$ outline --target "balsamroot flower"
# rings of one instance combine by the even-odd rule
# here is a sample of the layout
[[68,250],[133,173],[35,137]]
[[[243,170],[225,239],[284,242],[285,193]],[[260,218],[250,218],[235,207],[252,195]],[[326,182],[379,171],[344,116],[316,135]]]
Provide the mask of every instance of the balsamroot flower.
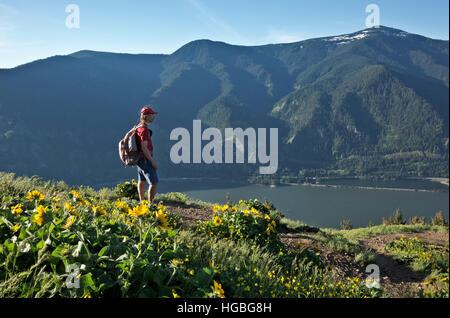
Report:
[[216,216],[213,221],[213,224],[216,226],[220,226],[222,223],[222,219],[217,216]]
[[69,229],[73,224],[75,220],[75,216],[72,216],[70,217],[66,220],[65,226],[64,224],[63,228],[65,229]]
[[44,220],[44,215],[46,212],[46,208],[44,206],[40,205],[36,208],[36,213],[33,218],[34,219],[33,221],[40,226],[41,226]]
[[22,210],[23,204],[18,204],[16,205],[12,207],[11,206],[11,211],[16,217],[20,215],[21,212],[23,212],[23,208]]
[[32,190],[34,191],[29,192],[26,197],[29,201],[33,202],[34,201],[38,201],[38,202],[44,199],[46,197],[43,194],[36,190]]
[[76,212],[76,208],[69,203],[67,202],[66,201],[65,206],[66,211],[67,211],[71,214],[76,216],[80,216],[80,214]]
[[128,210],[129,208],[126,202],[124,201],[118,201],[115,206],[115,208],[123,210]]
[[137,217],[148,214],[149,212],[149,208],[147,205],[143,204],[142,205],[136,206],[136,207],[132,209],[130,207],[129,212],[129,214],[133,216]]
[[92,206],[92,210],[95,214],[97,213],[101,215],[102,216],[106,215],[106,211],[104,207],[100,206]]
[[216,294],[221,298],[225,298],[224,289],[223,291],[222,286],[219,282],[218,284],[214,279],[213,284],[214,282],[214,288],[213,288]]
[[167,216],[162,210],[158,210],[156,214],[156,217],[160,224],[161,229],[165,231],[168,227],[169,228]]
[[83,200],[82,196],[77,192],[77,191],[73,190],[69,193],[71,193],[74,201],[82,202]]

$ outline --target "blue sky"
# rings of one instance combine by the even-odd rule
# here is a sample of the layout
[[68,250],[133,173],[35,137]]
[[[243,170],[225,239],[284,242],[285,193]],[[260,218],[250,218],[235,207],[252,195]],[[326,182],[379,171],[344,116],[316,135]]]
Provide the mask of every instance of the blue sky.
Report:
[[[56,55],[67,54],[84,49],[115,52],[138,53],[162,53],[169,54],[188,42],[199,39],[209,39],[239,45],[256,45],[292,42],[318,37],[350,33],[366,28],[365,22],[368,15],[365,10],[368,4],[377,4],[380,9],[380,24],[438,39],[449,40],[449,0],[371,0],[190,0],[69,0],[0,0],[0,68],[9,68],[38,59]],[[80,11],[80,28],[66,28],[66,18],[71,14],[66,12],[66,7],[70,4],[76,4]]]

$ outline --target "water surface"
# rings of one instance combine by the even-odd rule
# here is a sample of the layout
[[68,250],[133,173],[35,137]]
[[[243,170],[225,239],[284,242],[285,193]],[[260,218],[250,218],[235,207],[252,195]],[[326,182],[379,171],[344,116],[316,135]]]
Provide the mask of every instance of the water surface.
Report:
[[[271,202],[288,218],[302,221],[313,226],[326,227],[339,227],[339,223],[345,219],[349,219],[355,228],[366,226],[371,222],[375,224],[381,224],[383,217],[391,216],[397,208],[401,210],[406,221],[413,216],[425,216],[428,222],[440,209],[448,220],[449,214],[449,195],[448,190],[442,190],[439,184],[426,184],[427,190],[434,188],[440,191],[406,191],[371,189],[364,189],[344,187],[322,187],[301,185],[295,186],[279,186],[274,188],[260,185],[243,185],[230,183],[226,184],[219,181],[195,181],[191,180],[187,182],[172,182],[164,186],[161,181],[161,192],[166,186],[173,191],[182,192],[195,199],[225,204],[227,192],[232,201],[236,202],[242,199],[256,198],[261,201],[267,200]],[[383,182],[382,186],[388,188],[397,188],[399,183],[389,184]],[[352,183],[352,187],[358,184]]]

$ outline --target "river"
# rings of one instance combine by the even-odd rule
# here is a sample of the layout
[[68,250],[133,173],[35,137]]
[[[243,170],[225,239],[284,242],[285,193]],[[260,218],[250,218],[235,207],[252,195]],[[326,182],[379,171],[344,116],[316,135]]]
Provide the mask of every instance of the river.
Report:
[[403,180],[391,182],[375,182],[355,180],[334,180],[327,183],[330,185],[290,185],[273,187],[258,185],[246,185],[235,183],[226,183],[213,179],[167,179],[160,182],[158,192],[182,192],[194,199],[225,204],[227,192],[232,201],[236,202],[242,199],[256,198],[261,201],[267,200],[273,203],[277,209],[288,218],[295,220],[300,220],[311,226],[339,228],[339,223],[345,219],[349,219],[354,227],[366,227],[370,222],[381,225],[383,217],[391,216],[397,208],[401,210],[406,221],[413,216],[425,216],[428,223],[437,211],[442,211],[447,221],[449,216],[449,197],[448,186],[426,180]]

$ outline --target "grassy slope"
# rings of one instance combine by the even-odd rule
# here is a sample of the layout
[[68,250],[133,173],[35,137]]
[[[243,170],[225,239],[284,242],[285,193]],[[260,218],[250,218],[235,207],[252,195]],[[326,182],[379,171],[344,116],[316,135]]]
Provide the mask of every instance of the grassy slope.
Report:
[[[329,249],[351,255],[357,263],[367,264],[373,262],[376,255],[358,245],[358,240],[386,234],[403,233],[416,233],[428,230],[448,232],[448,227],[425,224],[407,225],[392,225],[388,226],[382,225],[350,230],[322,229],[311,227],[301,222],[282,218],[280,222],[280,231],[287,233],[300,233],[303,237]],[[244,242],[236,242],[201,239],[192,232],[188,231],[180,231],[180,242],[194,242],[200,256],[195,255],[199,266],[208,262],[214,258],[218,263],[227,264],[227,268],[240,268],[255,269],[259,272],[269,272],[274,271],[279,272],[284,267],[279,264],[278,256],[268,252],[264,249],[255,249]],[[102,200],[114,200],[118,198],[112,189],[105,188],[98,191],[83,186],[72,188],[63,182],[54,182],[44,181],[36,177],[30,178],[16,177],[12,174],[0,173],[0,201],[5,209],[9,205],[6,203],[16,197],[24,197],[30,190],[38,190],[48,197],[59,197],[61,201],[70,200],[69,190],[75,189],[83,196],[92,196]],[[178,193],[158,194],[157,199],[165,202],[210,209],[214,205],[211,203],[193,200],[186,196]],[[251,283],[270,285],[266,278]],[[324,281],[332,278],[327,277]]]

